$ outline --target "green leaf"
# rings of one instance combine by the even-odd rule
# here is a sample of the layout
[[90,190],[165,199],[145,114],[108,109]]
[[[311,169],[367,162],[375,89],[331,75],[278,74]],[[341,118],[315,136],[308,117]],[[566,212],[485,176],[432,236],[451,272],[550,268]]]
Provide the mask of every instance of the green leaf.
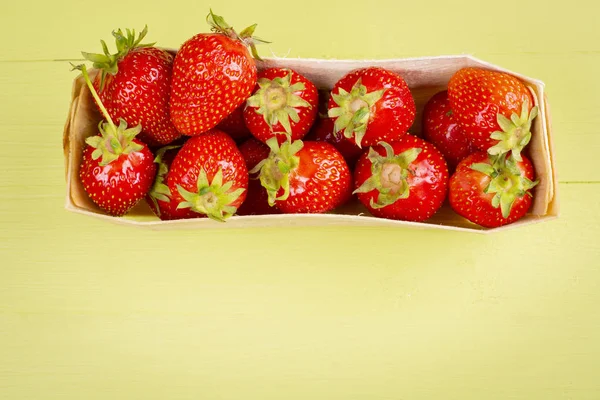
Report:
[[528,120],[531,121],[532,121],[537,117],[538,113],[538,107],[536,106],[534,106],[531,111]]
[[292,95],[287,103],[288,107],[302,107],[311,108],[311,106],[309,102],[296,95]]
[[292,131],[288,115],[286,114],[284,110],[277,110],[274,115],[275,120],[279,122],[282,126],[284,129],[286,133],[291,134]]
[[362,141],[366,133],[366,126],[364,125],[360,127],[355,129],[354,130],[355,142],[359,148],[362,148]]
[[515,127],[516,126],[521,126],[522,124],[525,120],[521,120],[517,114],[515,113],[514,112],[511,116],[512,125],[513,123]]
[[369,109],[365,107],[358,109],[353,115],[351,120],[354,125],[359,125],[366,124],[368,120],[369,116]]
[[484,163],[474,163],[472,164],[471,164],[470,168],[474,170],[482,173],[488,176],[492,176],[495,170],[494,169],[490,164]]
[[515,196],[510,195],[506,194],[501,197],[500,202],[500,206],[503,217],[503,218],[507,219],[509,217],[512,206],[516,198],[515,197]]
[[[222,186],[221,190],[224,192],[229,192],[233,185],[233,181],[228,181]],[[214,185],[214,180],[213,183]]]
[[296,140],[290,144],[289,151],[289,156],[293,156],[297,154],[304,146],[304,143],[300,140]]
[[367,193],[371,191],[376,189],[379,185],[379,181],[375,175],[371,175],[368,179],[363,182],[357,189],[353,191],[354,194],[359,193]]
[[506,138],[506,133],[502,131],[495,131],[490,135],[491,139],[498,140],[505,140]]
[[341,104],[344,103],[346,98],[348,97],[349,93],[344,90],[345,89],[340,88],[338,92],[338,94],[332,93],[331,92],[331,96],[335,103],[339,105],[343,105]]
[[371,108],[378,101],[382,98],[384,94],[386,89],[383,89],[363,95],[363,99]]
[[497,116],[497,122],[503,132],[508,132],[512,129],[514,128],[513,122],[500,113],[498,113]]
[[497,209],[500,204],[500,197],[499,195],[495,195],[492,199],[492,206]]
[[298,82],[290,86],[290,92],[300,92],[305,90],[305,84],[302,82]]
[[257,24],[254,24],[250,26],[241,31],[239,35],[242,38],[252,37],[257,26]]
[[293,122],[298,123],[300,120],[300,118],[297,111],[295,109],[291,108],[288,110],[289,116]]
[[191,202],[185,201],[183,201],[178,204],[176,208],[179,209],[187,208],[191,208],[193,206]]
[[222,168],[219,168],[215,175],[214,174],[213,180],[210,186],[212,186],[221,187],[223,184],[223,173]]
[[385,149],[386,157],[386,158],[391,159],[395,156],[394,151],[391,145],[385,142],[381,141],[378,143]]
[[[398,155],[399,156],[395,156],[398,161],[399,165],[404,168],[408,168],[409,165],[414,162],[422,151],[422,149],[420,148],[413,148],[406,150]],[[393,155],[393,151],[392,149],[392,153]]]
[[102,156],[102,149],[96,148],[92,153],[92,159],[95,160],[96,160]]
[[345,112],[343,108],[339,107],[335,107],[328,110],[328,116],[331,118],[335,118],[340,116],[344,114]]
[[[334,128],[336,133],[346,128],[346,127],[350,122],[352,115],[350,114],[345,113],[336,119],[334,123]],[[351,131],[345,131],[344,134],[347,138],[351,138],[353,132]]]
[[106,43],[104,40],[101,40],[101,45],[103,49],[104,54],[108,57],[109,55],[110,57],[110,52]]
[[85,52],[81,52],[82,56],[87,60],[92,62],[95,63],[101,64],[108,63],[112,60],[111,59],[105,55],[101,54],[89,53]]
[[521,162],[522,160],[521,154],[521,150],[518,148],[514,148],[512,151],[512,156],[516,161]]
[[216,28],[220,30],[225,30],[231,28],[225,21],[222,17],[214,14],[211,8],[207,17],[207,22],[214,28]]
[[522,104],[520,117],[521,121],[526,121],[528,118],[529,104],[529,100],[527,99],[525,99]]
[[197,185],[198,192],[199,191],[203,188],[211,186],[208,180],[207,174],[204,168],[201,168],[198,176]]

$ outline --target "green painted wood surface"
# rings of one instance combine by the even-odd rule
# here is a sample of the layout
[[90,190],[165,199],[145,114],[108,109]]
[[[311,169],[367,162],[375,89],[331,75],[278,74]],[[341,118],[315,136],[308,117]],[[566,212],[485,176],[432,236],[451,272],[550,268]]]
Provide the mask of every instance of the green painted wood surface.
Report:
[[[0,33],[4,40],[0,63],[0,247],[0,399],[405,399],[600,399],[600,245],[600,171],[591,165],[600,150],[600,79],[600,34],[596,21],[599,6],[578,0],[565,5],[511,0],[499,12],[493,4],[477,1],[402,3],[381,0],[365,3],[304,1],[293,17],[288,4],[263,1],[218,3],[196,2],[104,2],[102,6],[64,0],[53,2],[12,2],[2,7]],[[112,28],[150,26],[149,38],[171,48],[205,27],[204,17],[210,5],[236,26],[258,21],[258,34],[273,41],[263,52],[292,57],[356,58],[360,59],[467,53],[545,81],[552,108],[562,207],[560,219],[489,236],[405,229],[317,228],[155,232],[109,224],[63,210],[65,190],[61,137],[73,76],[65,59],[78,59],[80,50],[97,50]]]

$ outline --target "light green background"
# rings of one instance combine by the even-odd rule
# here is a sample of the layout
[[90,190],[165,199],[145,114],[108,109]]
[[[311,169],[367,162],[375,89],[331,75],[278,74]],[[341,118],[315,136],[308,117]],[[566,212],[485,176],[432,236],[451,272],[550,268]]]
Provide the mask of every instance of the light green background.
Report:
[[[495,4],[482,1],[303,1],[296,4],[261,0],[228,2],[176,1],[85,3],[73,0],[44,1],[4,1],[0,18],[0,138],[0,399],[371,399],[600,399],[600,227],[600,170],[593,163],[600,151],[600,81],[600,31],[597,24],[598,6],[590,2],[510,1]],[[113,28],[150,26],[149,38],[172,48],[206,27],[203,19],[210,5],[238,28],[258,21],[257,34],[274,42],[261,48],[262,55],[364,59],[466,53],[545,81],[552,108],[562,207],[561,219],[488,236],[394,228],[309,228],[156,232],[114,225],[63,211],[65,189],[61,137],[74,75],[64,59],[78,58],[80,50],[95,51]]]

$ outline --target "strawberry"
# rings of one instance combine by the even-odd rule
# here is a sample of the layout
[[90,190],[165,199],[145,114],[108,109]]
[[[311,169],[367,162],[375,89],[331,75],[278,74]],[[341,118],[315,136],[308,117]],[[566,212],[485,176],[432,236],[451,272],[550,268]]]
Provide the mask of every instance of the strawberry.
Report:
[[214,15],[212,9],[206,20],[215,32],[210,34],[202,33],[196,35],[183,44],[176,55],[174,62],[170,104],[171,119],[179,131],[193,137],[209,130],[217,125],[245,101],[251,94],[257,79],[257,70],[254,60],[250,54],[247,47],[251,49],[254,56],[258,58],[254,44],[261,40],[251,37],[257,25],[252,25],[238,34],[219,16]]
[[400,75],[379,67],[371,67],[353,71],[341,78],[334,86],[331,93],[328,115],[335,120],[335,133],[342,132],[345,137],[353,140],[359,147],[376,145],[379,141],[392,142],[400,140],[408,131],[414,121],[416,109],[414,99],[405,81]]
[[450,169],[454,170],[460,161],[477,150],[470,142],[457,122],[449,105],[447,91],[441,91],[434,95],[425,105],[423,115],[423,132],[424,138],[434,144],[437,148],[444,156]]
[[135,31],[127,30],[126,37],[121,30],[112,32],[116,40],[117,54],[110,54],[105,42],[101,41],[104,54],[82,53],[85,59],[92,61],[95,68],[100,70],[94,81],[94,85],[104,106],[113,120],[124,119],[128,125],[133,126],[141,124],[143,129],[137,138],[151,145],[162,145],[167,144],[178,138],[180,134],[170,120],[169,109],[169,101],[173,62],[173,56],[164,50],[153,47],[149,44],[140,44],[147,32],[147,26],[135,40]]
[[538,115],[538,109],[528,88],[517,78],[506,73],[487,70],[480,68],[464,68],[457,71],[451,78],[448,84],[448,98],[456,119],[471,142],[482,150],[487,150],[490,155],[498,155],[511,152],[517,161],[521,161],[520,154],[523,149],[530,141],[532,120]]
[[232,138],[220,130],[213,129],[203,134],[190,138],[181,148],[171,163],[167,179],[167,186],[171,194],[171,201],[177,202],[177,209],[190,209],[195,217],[208,217],[219,221],[223,221],[235,213],[237,209],[244,201],[248,185],[248,173],[244,159]]
[[[280,212],[277,208],[269,205],[268,200],[268,195],[266,190],[261,184],[260,180],[256,177],[251,176],[249,181],[246,199],[237,211],[237,215],[254,215],[275,214]],[[243,156],[248,170],[252,170],[258,164],[269,156],[270,150],[268,146],[254,138],[250,138],[238,147]]]
[[445,199],[448,185],[448,169],[442,154],[434,145],[412,135],[406,135],[401,141],[388,144],[384,142],[364,153],[358,161],[354,174],[356,189],[353,193],[358,193],[358,198],[375,217],[413,221],[424,221],[431,217],[442,205]]
[[254,137],[264,142],[277,135],[281,143],[287,138],[294,140],[301,139],[310,129],[316,117],[318,109],[318,92],[314,84],[302,75],[288,68],[270,68],[259,73],[256,91],[246,102],[247,106],[244,111],[245,122]]
[[534,177],[534,169],[532,163],[527,157],[523,156],[521,161],[516,161],[511,155],[491,156],[485,152],[477,152],[469,156],[460,162],[450,181],[449,199],[451,207],[460,215],[481,226],[491,228],[509,224],[519,219],[525,215],[531,206],[532,198],[530,191],[537,183],[532,181]]
[[84,149],[79,174],[84,189],[94,203],[110,214],[116,216],[123,216],[147,194],[154,179],[156,167],[153,161],[153,156],[147,145],[135,138],[142,130],[141,124],[133,128],[128,128],[125,120],[121,119],[118,128],[113,122],[108,112],[103,105],[89,77],[85,64],[74,68],[81,70],[87,85],[106,119],[98,125],[99,135],[88,137],[85,141],[87,145]]
[[178,151],[181,146],[177,145],[175,146],[166,146],[158,150],[154,161],[157,165],[158,171],[153,185],[150,191],[146,197],[146,200],[154,214],[158,216],[161,220],[170,220],[187,218],[191,218],[195,217],[195,213],[189,208],[177,208],[179,203],[184,200],[176,193],[172,193],[166,183],[168,178],[170,166]]
[[269,205],[275,205],[284,213],[324,213],[332,210],[346,200],[351,189],[351,177],[349,169],[341,154],[330,143],[297,140],[293,142],[287,141],[279,146],[277,138],[266,140],[271,152],[268,158],[259,163],[250,173],[260,172],[260,182],[267,189]]
[[243,104],[237,108],[230,114],[226,117],[217,125],[217,129],[224,131],[228,134],[235,140],[244,139],[252,135],[248,129],[245,124],[244,117],[244,113],[245,103],[241,103]]
[[353,168],[363,151],[353,142],[342,135],[341,132],[335,133],[334,130],[334,120],[331,118],[320,118],[307,136],[307,140],[327,142],[333,145],[342,155],[351,169]]

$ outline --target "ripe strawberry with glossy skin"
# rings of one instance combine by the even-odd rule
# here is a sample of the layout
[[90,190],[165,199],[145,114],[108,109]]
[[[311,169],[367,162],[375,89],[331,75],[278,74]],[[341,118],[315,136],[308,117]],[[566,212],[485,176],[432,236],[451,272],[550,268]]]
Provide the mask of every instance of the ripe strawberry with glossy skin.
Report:
[[476,150],[475,146],[472,145],[460,126],[456,121],[448,101],[448,91],[441,91],[434,95],[425,105],[423,115],[423,130],[424,138],[434,144],[437,148],[444,156],[448,164],[449,170],[454,170],[460,161]]
[[194,136],[204,133],[217,125],[237,108],[251,95],[257,81],[257,67],[247,47],[251,48],[252,53],[258,58],[254,43],[260,41],[252,36],[256,25],[252,25],[238,34],[219,16],[213,15],[212,10],[206,19],[215,33],[200,33],[185,42],[178,51],[174,61],[173,75],[170,104],[171,120],[179,131],[187,135]]
[[250,173],[260,172],[260,181],[267,191],[269,204],[275,205],[284,213],[322,213],[330,211],[346,201],[351,190],[351,175],[348,166],[340,153],[330,143],[305,141],[285,142],[279,146],[276,138],[271,138],[267,142],[271,152],[268,158],[257,165]]
[[328,115],[335,120],[335,132],[342,132],[345,137],[353,140],[359,147],[376,145],[379,141],[392,142],[400,140],[408,131],[414,122],[416,110],[414,99],[404,79],[399,75],[391,71],[378,67],[370,67],[353,71],[341,78],[334,86],[331,93]]
[[[268,204],[268,195],[266,189],[262,186],[257,174],[252,174],[256,176],[250,175],[247,194],[245,201],[237,210],[237,215],[254,215],[277,214],[281,212],[275,207]],[[249,172],[269,156],[270,150],[268,146],[254,138],[250,138],[238,147],[243,156]]]
[[237,141],[252,136],[249,130],[245,124],[244,117],[244,113],[245,103],[241,103],[243,104],[237,108],[217,125],[217,129],[221,130],[225,132],[230,135],[233,139]]
[[166,146],[158,150],[154,161],[157,166],[157,173],[152,187],[146,198],[146,200],[154,214],[162,220],[171,220],[189,218],[195,218],[195,213],[189,208],[177,208],[180,201],[184,201],[178,192],[174,193],[170,190],[166,183],[168,179],[170,166],[178,151],[181,146],[177,145],[175,146]]
[[334,130],[334,120],[330,118],[320,118],[313,127],[310,133],[306,137],[307,140],[327,142],[333,145],[342,155],[351,169],[353,169],[356,162],[363,152],[356,144],[342,135],[341,132],[335,133]]
[[241,153],[230,136],[219,130],[213,129],[203,134],[191,138],[184,144],[175,157],[170,167],[167,181],[167,185],[172,195],[171,200],[177,202],[177,209],[190,209],[195,217],[209,217],[216,220],[223,221],[235,213],[246,197],[248,185],[248,173],[245,162]]
[[82,71],[86,83],[104,115],[107,120],[99,123],[99,135],[88,137],[83,151],[82,162],[78,173],[84,189],[93,202],[108,213],[114,216],[123,216],[147,194],[152,184],[157,169],[153,161],[153,155],[147,145],[135,138],[141,131],[141,125],[129,129],[126,122],[121,118],[119,126],[115,126],[110,116],[102,104],[89,78],[86,67],[83,65],[75,68]]
[[487,150],[490,155],[499,155],[509,152],[519,161],[521,151],[530,142],[532,121],[538,115],[538,110],[531,93],[524,83],[517,78],[506,73],[470,67],[461,69],[452,76],[448,85],[448,94],[450,105],[456,119],[471,142],[481,150]]
[[105,54],[82,53],[86,59],[94,62],[94,67],[100,69],[100,73],[95,76],[94,85],[104,106],[113,120],[124,119],[130,127],[141,124],[142,131],[137,138],[152,146],[167,144],[181,136],[171,122],[169,112],[169,100],[173,63],[173,56],[166,51],[141,43],[147,32],[146,27],[136,40],[134,32],[128,30],[125,36],[121,30],[112,32],[116,39],[117,53],[111,54],[103,40],[102,44]]
[[455,212],[472,222],[484,227],[493,228],[512,223],[524,216],[530,208],[532,201],[532,196],[530,190],[538,183],[533,181],[535,172],[531,161],[526,157],[522,155],[522,161],[518,162],[512,157],[505,154],[498,157],[491,157],[485,152],[478,152],[469,156],[460,163],[450,180],[449,202]]
[[411,135],[407,135],[400,141],[389,144],[385,143],[372,147],[362,155],[356,166],[354,174],[356,191],[359,200],[374,216],[384,218],[419,222],[427,220],[442,206],[446,196],[448,184],[448,169],[442,154],[432,144]]
[[302,139],[310,129],[316,118],[318,109],[318,91],[314,84],[302,75],[288,68],[270,68],[259,73],[256,91],[246,102],[247,106],[244,111],[244,117],[246,125],[254,137],[264,142],[276,135],[281,143],[288,138],[295,140]]

